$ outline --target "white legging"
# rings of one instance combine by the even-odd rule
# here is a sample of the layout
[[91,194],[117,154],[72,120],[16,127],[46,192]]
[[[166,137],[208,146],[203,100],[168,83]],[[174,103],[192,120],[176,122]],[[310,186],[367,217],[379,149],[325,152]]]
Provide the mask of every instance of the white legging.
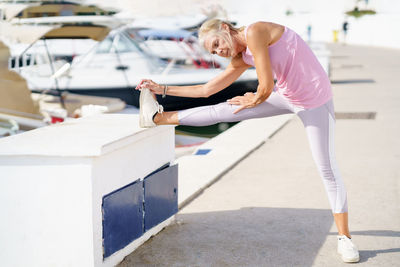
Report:
[[198,107],[190,109],[178,111],[179,125],[202,126],[210,125],[221,122],[232,122],[255,118],[267,117],[290,113],[294,113],[298,115],[304,124],[307,134],[313,157],[324,183],[328,196],[331,207],[333,213],[342,213],[347,212],[347,203],[346,190],[336,163],[334,149],[334,129],[335,123],[333,101],[331,100],[321,106],[316,108],[306,109],[293,106],[287,99],[275,92],[274,91],[265,102],[253,108],[245,109],[236,114],[232,112],[239,107],[226,102],[214,105]]

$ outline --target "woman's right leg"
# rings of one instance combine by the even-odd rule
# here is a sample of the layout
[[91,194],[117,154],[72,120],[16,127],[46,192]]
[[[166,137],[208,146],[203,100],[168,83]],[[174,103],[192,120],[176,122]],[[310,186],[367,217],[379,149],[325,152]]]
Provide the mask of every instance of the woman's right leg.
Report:
[[260,104],[253,108],[245,109],[236,114],[233,113],[239,106],[229,104],[226,102],[214,105],[198,107],[175,112],[165,112],[161,114],[157,114],[153,121],[158,125],[165,124],[175,124],[193,126],[203,126],[212,125],[221,122],[233,122],[256,118],[267,117],[290,113],[294,112],[292,107],[285,98],[274,92],[265,102]]

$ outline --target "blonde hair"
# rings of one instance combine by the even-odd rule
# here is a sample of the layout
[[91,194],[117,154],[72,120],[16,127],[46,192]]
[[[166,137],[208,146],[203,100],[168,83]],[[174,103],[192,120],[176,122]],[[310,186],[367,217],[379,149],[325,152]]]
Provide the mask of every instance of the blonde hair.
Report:
[[[211,19],[206,21],[201,25],[201,26],[199,30],[199,40],[200,44],[204,47],[204,43],[206,38],[210,35],[213,36],[217,36],[223,39],[227,42],[231,49],[232,47],[233,49],[233,42],[231,34],[231,32],[239,33],[245,27],[238,28],[229,22],[218,19]],[[229,27],[229,32],[224,30],[222,27],[223,23]]]

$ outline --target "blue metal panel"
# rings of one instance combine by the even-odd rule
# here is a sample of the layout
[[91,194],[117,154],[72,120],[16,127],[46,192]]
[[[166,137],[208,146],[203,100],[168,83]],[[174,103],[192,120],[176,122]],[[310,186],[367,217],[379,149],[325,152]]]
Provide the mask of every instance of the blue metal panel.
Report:
[[144,218],[145,230],[146,231],[167,219],[178,211],[177,195],[178,177],[178,165],[174,165],[152,174],[144,179],[144,204],[145,214]]
[[143,181],[137,181],[103,197],[102,209],[103,215],[103,250],[104,258],[123,248],[131,242],[139,237],[143,234]]
[[211,150],[212,149],[200,149],[194,154],[197,155],[204,155],[208,154]]

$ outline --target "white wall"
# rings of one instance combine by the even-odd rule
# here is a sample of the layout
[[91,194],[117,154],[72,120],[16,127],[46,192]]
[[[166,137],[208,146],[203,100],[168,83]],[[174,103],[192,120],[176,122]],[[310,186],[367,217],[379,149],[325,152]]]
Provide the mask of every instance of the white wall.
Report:
[[139,128],[139,115],[109,114],[100,115],[73,120],[0,139],[0,209],[3,215],[0,221],[0,266],[114,266],[141,244],[172,221],[172,217],[146,232],[143,236],[132,242],[128,246],[103,260],[102,237],[102,197],[139,179],[143,178],[163,165],[172,162],[175,156],[174,143],[174,126],[162,126],[149,129]]
[[392,48],[400,48],[400,14],[378,14],[373,16],[367,16],[361,20],[353,19],[349,20],[349,26],[348,43],[353,44],[368,45],[385,47]]
[[93,254],[93,243],[87,241],[92,239],[92,204],[91,195],[86,192],[91,192],[91,184],[90,180],[91,172],[90,159],[37,157],[8,157],[0,156],[0,208],[2,215],[0,222],[0,266],[93,266],[94,261]]
[[250,16],[243,14],[232,15],[232,18],[238,21],[240,25],[246,25],[258,20],[269,21],[285,25],[294,30],[301,35],[303,39],[307,39],[307,25],[312,24],[312,40],[319,42],[333,42],[333,30],[339,30],[339,41],[343,42],[342,24],[346,19],[349,24],[349,28],[346,43],[349,44],[386,47],[391,48],[400,48],[400,34],[398,34],[400,26],[400,14],[384,14],[366,15],[360,18],[348,17],[343,13],[338,13],[326,12],[324,13],[313,13],[305,14],[299,13],[288,16],[284,16],[273,14],[269,17],[260,15],[256,16]]

